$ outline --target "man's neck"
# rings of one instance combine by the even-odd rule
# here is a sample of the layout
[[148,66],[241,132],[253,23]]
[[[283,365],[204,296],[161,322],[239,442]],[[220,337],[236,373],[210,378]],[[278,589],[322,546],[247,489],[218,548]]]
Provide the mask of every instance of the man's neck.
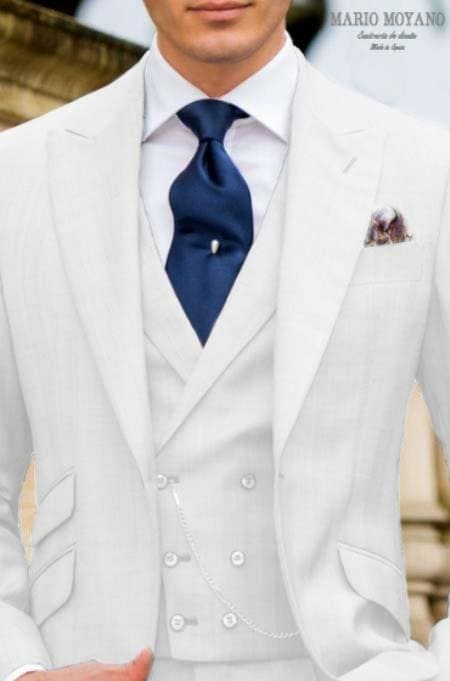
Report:
[[217,98],[223,96],[263,68],[283,47],[285,40],[285,32],[284,28],[278,32],[254,54],[238,62],[208,62],[196,60],[181,52],[169,41],[162,34],[158,34],[158,46],[162,55],[171,66],[183,77],[210,97]]

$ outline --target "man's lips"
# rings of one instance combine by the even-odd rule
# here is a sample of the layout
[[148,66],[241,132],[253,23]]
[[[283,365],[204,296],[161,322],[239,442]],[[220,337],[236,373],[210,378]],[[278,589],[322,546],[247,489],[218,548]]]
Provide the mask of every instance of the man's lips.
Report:
[[198,11],[225,11],[244,8],[250,6],[251,2],[237,2],[232,0],[223,2],[223,1],[216,2],[212,1],[200,3],[197,5],[189,7],[191,10]]
[[213,2],[215,1],[204,2],[189,8],[190,10],[206,16],[211,19],[230,19],[236,17],[244,10],[251,6],[252,2],[238,2],[230,0],[230,1]]

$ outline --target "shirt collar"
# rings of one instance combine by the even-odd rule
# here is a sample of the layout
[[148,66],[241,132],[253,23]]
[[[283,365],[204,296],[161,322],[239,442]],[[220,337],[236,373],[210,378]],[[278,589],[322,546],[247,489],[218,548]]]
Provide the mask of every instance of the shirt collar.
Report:
[[[281,139],[287,143],[289,138],[291,114],[291,105],[296,86],[298,73],[298,61],[295,48],[289,35],[286,31],[286,39],[283,47],[263,68],[220,98],[239,107]],[[185,106],[199,99],[207,98],[206,94],[178,73],[166,60],[159,51],[156,34],[151,44],[145,66],[145,108],[143,134],[144,141]]]

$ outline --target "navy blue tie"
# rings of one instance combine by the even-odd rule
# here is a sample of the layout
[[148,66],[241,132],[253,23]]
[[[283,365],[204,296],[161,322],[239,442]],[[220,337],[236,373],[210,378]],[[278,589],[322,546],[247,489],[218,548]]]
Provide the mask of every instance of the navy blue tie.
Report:
[[245,112],[233,105],[214,99],[204,99],[191,104],[178,111],[179,119],[193,131],[199,140],[199,145],[193,159],[171,186],[169,200],[174,217],[174,235],[166,263],[166,271],[183,308],[202,344],[205,344],[212,328],[226,300],[253,242],[253,215],[251,197],[248,186],[224,148],[223,141],[227,131],[235,120],[249,116]]

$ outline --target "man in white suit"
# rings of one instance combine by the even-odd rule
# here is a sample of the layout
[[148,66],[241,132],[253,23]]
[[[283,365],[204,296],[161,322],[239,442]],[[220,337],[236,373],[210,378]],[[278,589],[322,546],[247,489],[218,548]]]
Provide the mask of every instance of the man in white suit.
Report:
[[[109,86],[0,137],[0,271],[1,275],[0,376],[0,678],[45,681],[126,679],[164,681],[448,681],[450,677],[450,621],[436,623],[427,648],[411,640],[399,513],[398,462],[406,405],[414,379],[420,382],[445,452],[450,451],[450,207],[449,200],[450,136],[443,129],[417,121],[331,82],[309,65],[284,32],[289,0],[146,0],[159,34],[141,61]],[[32,535],[33,561],[27,566],[17,526],[18,498],[31,453],[35,452],[37,510]]]

